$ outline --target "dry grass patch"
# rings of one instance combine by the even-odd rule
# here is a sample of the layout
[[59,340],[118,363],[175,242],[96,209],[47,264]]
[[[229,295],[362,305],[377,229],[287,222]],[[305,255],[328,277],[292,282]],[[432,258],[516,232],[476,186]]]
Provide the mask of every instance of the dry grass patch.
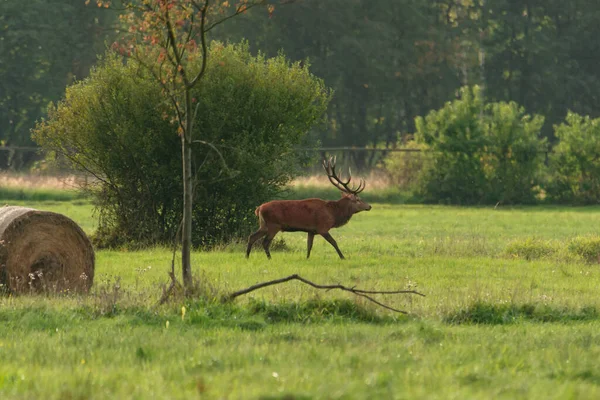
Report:
[[[379,170],[372,170],[367,176],[356,173],[352,174],[354,180],[358,181],[359,178],[365,179],[367,186],[367,190],[389,189],[392,185],[388,174]],[[324,172],[323,174],[317,174],[309,176],[299,177],[293,180],[290,186],[293,188],[302,187],[328,188],[332,186]],[[348,169],[342,169],[342,178],[347,179]]]
[[77,176],[72,174],[56,175],[49,175],[25,173],[7,172],[0,172],[0,187],[6,187],[24,189],[41,189],[64,190],[70,190],[78,188],[82,182],[86,180],[86,177]]

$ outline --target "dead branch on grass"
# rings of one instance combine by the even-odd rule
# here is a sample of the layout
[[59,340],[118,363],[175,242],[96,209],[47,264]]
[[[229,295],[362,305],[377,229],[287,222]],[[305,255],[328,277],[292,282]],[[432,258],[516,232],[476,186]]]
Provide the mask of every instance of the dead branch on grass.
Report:
[[223,303],[232,301],[236,298],[262,288],[287,282],[293,280],[297,280],[302,282],[317,289],[328,290],[336,289],[349,292],[366,299],[382,307],[392,311],[404,314],[408,314],[408,312],[394,308],[382,303],[369,295],[378,294],[412,294],[424,297],[426,296],[419,292],[412,290],[380,291],[358,289],[354,287],[347,287],[340,284],[326,285],[317,284],[302,277],[297,274],[294,274],[287,277],[259,283],[238,291],[228,294],[222,298]]

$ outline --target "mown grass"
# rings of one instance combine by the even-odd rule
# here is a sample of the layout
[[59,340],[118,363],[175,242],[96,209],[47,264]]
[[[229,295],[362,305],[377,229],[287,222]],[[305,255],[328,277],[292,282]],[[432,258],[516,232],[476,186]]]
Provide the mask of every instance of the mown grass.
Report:
[[[368,289],[416,289],[428,296],[377,296],[382,302],[409,312],[408,316],[389,312],[359,297],[337,291],[319,291],[295,281],[257,291],[228,305],[210,299],[176,297],[164,306],[157,305],[170,266],[171,252],[161,247],[138,252],[98,251],[94,292],[87,296],[25,296],[0,298],[0,397],[9,399],[34,398],[61,399],[116,398],[304,399],[323,398],[597,398],[600,394],[600,374],[596,368],[600,352],[600,271],[596,251],[599,207],[482,207],[476,208],[406,205],[375,201],[373,211],[357,215],[347,226],[332,232],[348,260],[340,261],[331,246],[318,237],[310,260],[305,259],[305,234],[285,233],[286,251],[274,251],[271,262],[257,249],[246,261],[241,243],[218,251],[193,253],[194,273],[207,295],[221,294],[262,281],[297,273],[319,283],[338,283]],[[54,201],[22,201],[18,204],[65,213],[91,233],[95,227],[91,204],[84,199]]]

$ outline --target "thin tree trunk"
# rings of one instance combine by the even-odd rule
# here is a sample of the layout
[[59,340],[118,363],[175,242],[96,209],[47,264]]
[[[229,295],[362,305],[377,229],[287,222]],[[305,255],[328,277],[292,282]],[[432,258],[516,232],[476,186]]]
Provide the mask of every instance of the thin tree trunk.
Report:
[[185,106],[186,110],[184,131],[181,137],[182,141],[183,182],[183,209],[182,232],[182,278],[184,287],[187,288],[191,287],[192,283],[191,256],[192,234],[193,187],[192,176],[192,152],[191,145],[192,139],[193,117],[191,95],[190,91],[186,89],[185,100]]

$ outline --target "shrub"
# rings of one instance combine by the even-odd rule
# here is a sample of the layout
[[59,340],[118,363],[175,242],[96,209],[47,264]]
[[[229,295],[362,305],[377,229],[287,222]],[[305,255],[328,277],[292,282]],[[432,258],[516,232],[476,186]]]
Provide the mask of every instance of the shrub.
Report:
[[[410,167],[410,177],[416,177],[414,187],[418,195],[427,201],[458,204],[502,203],[530,203],[535,201],[543,163],[544,140],[539,138],[543,117],[526,115],[523,108],[513,102],[485,104],[478,86],[461,88],[460,98],[446,104],[442,109],[431,111],[426,117],[416,117],[416,146],[427,147],[430,151],[421,163],[408,164],[402,156],[391,156],[385,161],[392,175],[401,176],[399,168]],[[419,167],[423,169],[418,174],[411,169]]]
[[487,188],[484,170],[481,161],[481,153],[486,144],[484,126],[479,116],[484,112],[484,103],[479,88],[463,88],[459,99],[447,103],[439,110],[432,110],[425,118],[417,117],[415,121],[416,125],[415,140],[428,146],[432,151],[432,162],[429,168],[422,172],[419,186],[420,194],[428,201],[449,203],[468,204],[479,203],[485,195]]
[[[200,142],[194,144],[194,163],[197,175],[193,238],[195,245],[210,246],[244,235],[256,223],[253,211],[258,204],[275,196],[307,159],[291,150],[295,147],[308,140],[307,132],[323,117],[331,92],[303,66],[289,63],[283,55],[267,60],[263,55],[251,56],[247,44],[227,45],[215,42],[210,45],[210,55],[206,75],[193,94],[198,104],[195,138],[214,144],[224,159],[229,170],[224,169],[220,156],[213,148]],[[113,55],[108,55],[87,79],[68,88],[65,99],[50,109],[48,120],[38,125],[34,133],[34,139],[45,148],[65,157],[71,166],[95,175],[99,184],[90,188],[99,210],[99,228],[97,236],[100,244],[114,246],[126,243],[144,245],[172,241],[181,219],[182,197],[180,140],[177,134],[177,126],[169,121],[169,108],[155,79],[131,59],[124,61]]]
[[588,263],[600,263],[600,237],[577,237],[568,242],[567,246],[568,252],[572,255]]
[[600,152],[600,118],[592,119],[569,112],[564,123],[555,127],[555,135],[559,143],[554,147],[549,157],[550,178],[546,188],[548,200],[552,202],[578,204],[598,204],[600,197]]
[[523,240],[513,240],[506,246],[505,253],[510,256],[517,258],[522,258],[528,260],[533,260],[551,257],[559,251],[559,247],[555,244],[549,241],[546,241],[530,238]]
[[489,188],[485,197],[485,202],[520,203],[534,203],[538,193],[536,189],[541,181],[541,175],[544,161],[545,139],[540,139],[540,133],[545,119],[538,115],[530,116],[525,113],[524,109],[513,102],[506,103],[500,102],[488,104],[485,123],[486,135],[489,145],[484,149],[483,160],[485,173]]

